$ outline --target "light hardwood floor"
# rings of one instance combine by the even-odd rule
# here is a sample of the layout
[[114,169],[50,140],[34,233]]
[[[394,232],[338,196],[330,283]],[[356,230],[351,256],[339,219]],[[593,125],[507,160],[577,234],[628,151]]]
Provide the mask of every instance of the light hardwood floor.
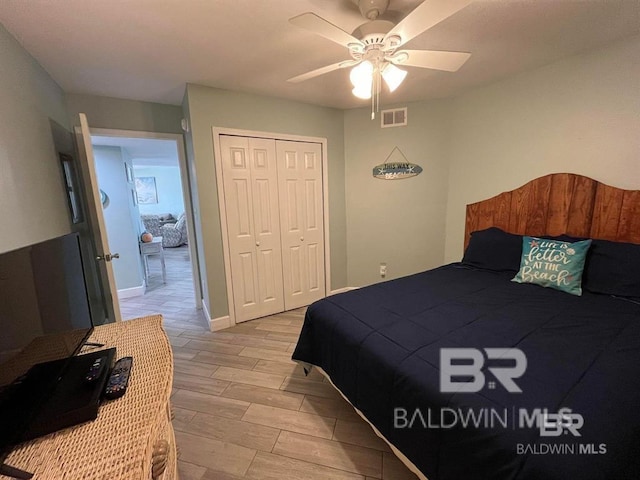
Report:
[[352,408],[316,370],[307,378],[300,366],[290,359],[303,322],[304,308],[244,323],[219,332],[208,332],[198,320],[185,321],[176,315],[165,316],[165,326],[174,350],[175,365],[172,403],[175,413],[174,425],[179,453],[179,471],[181,480],[413,480],[417,478],[392,454],[387,446],[355,412]]
[[416,480],[415,476],[398,460],[353,409],[316,370],[308,377],[290,358],[303,322],[304,309],[247,322],[221,332],[211,333],[195,306],[188,247],[165,249],[167,283],[161,281],[159,258],[152,258],[150,283],[144,296],[121,300],[121,310],[124,319],[160,313],[174,350],[175,366],[172,402],[176,416],[174,422],[179,452],[180,480],[373,480]]

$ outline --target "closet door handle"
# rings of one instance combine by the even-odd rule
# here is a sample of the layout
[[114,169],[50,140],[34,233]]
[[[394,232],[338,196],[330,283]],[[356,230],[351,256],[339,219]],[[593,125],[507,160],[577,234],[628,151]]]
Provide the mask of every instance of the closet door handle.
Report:
[[256,246],[260,246],[260,242],[258,241],[256,241]]
[[300,237],[300,240],[301,242],[304,241],[304,237]]

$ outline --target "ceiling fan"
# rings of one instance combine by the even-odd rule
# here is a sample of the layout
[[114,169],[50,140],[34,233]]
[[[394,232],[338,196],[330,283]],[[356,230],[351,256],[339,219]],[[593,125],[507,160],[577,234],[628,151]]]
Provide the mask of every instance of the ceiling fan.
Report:
[[343,68],[354,67],[350,74],[354,96],[365,99],[372,98],[372,119],[378,109],[382,79],[386,83],[390,91],[394,91],[403,81],[407,72],[397,67],[404,66],[424,68],[455,72],[469,59],[471,53],[461,52],[400,49],[403,45],[433,26],[467,6],[473,0],[425,0],[408,15],[397,24],[379,18],[387,9],[390,0],[352,0],[359,8],[361,13],[368,21],[360,26],[350,34],[317,15],[310,12],[291,18],[289,22],[343,46],[348,49],[351,59],[335,63],[288,79],[289,82],[298,83]]

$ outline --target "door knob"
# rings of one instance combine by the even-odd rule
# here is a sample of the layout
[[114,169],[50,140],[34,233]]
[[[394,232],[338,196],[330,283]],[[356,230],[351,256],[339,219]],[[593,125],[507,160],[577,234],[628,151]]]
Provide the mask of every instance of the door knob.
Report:
[[300,241],[304,241],[304,237],[300,237]]
[[96,260],[100,261],[103,260],[106,262],[110,262],[114,259],[119,259],[120,257],[119,253],[109,254],[111,253],[107,253],[103,255],[105,256],[98,256],[97,255]]
[[260,242],[258,241],[256,241],[256,246],[260,246]]

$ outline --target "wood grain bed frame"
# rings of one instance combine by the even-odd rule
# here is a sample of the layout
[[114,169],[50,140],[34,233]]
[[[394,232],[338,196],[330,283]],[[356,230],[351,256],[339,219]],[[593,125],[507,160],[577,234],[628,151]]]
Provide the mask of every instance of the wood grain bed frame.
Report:
[[511,233],[523,235],[556,235],[565,234],[577,237],[602,239],[640,244],[640,190],[625,190],[609,186],[584,176],[567,173],[556,173],[537,178],[512,191],[502,193],[492,198],[468,205],[466,209],[465,239],[464,246],[467,247],[470,235],[473,231],[496,227]]

